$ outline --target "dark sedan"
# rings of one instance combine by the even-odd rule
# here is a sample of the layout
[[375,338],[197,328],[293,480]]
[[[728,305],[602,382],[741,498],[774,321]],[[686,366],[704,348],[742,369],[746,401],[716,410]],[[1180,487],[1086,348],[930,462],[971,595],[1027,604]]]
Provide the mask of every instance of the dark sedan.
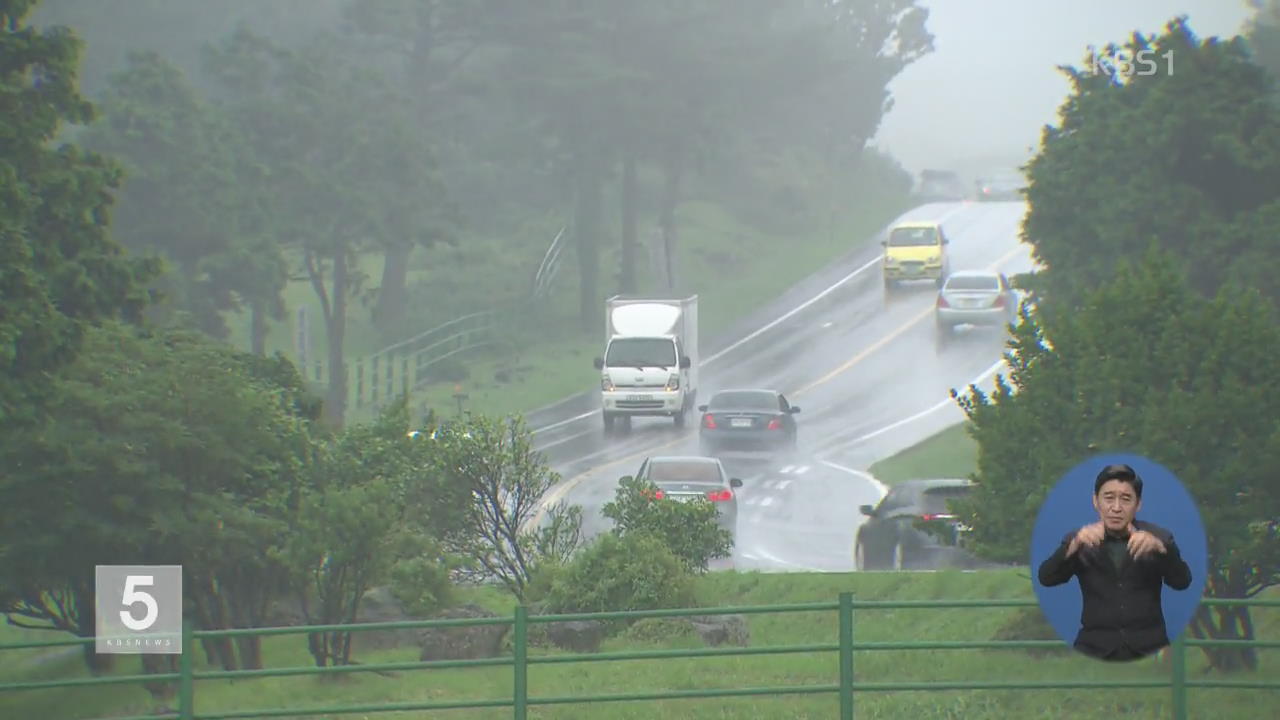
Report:
[[729,477],[722,463],[717,458],[690,456],[659,456],[646,459],[636,473],[635,478],[647,480],[657,487],[658,493],[657,499],[687,502],[699,499],[709,500],[717,507],[719,524],[731,532],[736,532],[737,516],[737,498],[734,490],[743,486],[741,479]]
[[978,561],[964,549],[964,536],[969,528],[958,522],[946,501],[966,497],[973,487],[969,479],[929,479],[907,481],[894,485],[877,506],[864,505],[859,509],[867,518],[857,532],[854,551],[857,570],[891,569],[895,570],[930,569],[941,567],[974,568],[979,566]]
[[712,455],[719,451],[736,449],[759,450],[795,449],[797,443],[797,426],[794,416],[801,408],[791,405],[779,391],[759,389],[738,389],[717,392],[708,403],[697,408],[703,413],[699,431],[700,447],[704,455]]

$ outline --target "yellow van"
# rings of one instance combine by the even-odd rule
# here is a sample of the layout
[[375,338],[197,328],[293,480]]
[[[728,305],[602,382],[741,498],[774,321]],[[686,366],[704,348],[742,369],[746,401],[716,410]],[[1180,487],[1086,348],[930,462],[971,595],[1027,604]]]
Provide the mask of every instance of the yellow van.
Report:
[[916,221],[898,224],[891,229],[886,240],[882,241],[884,248],[883,273],[885,290],[893,290],[899,281],[922,280],[933,280],[938,287],[942,286],[950,272],[950,265],[947,250],[949,243],[939,223],[928,221]]

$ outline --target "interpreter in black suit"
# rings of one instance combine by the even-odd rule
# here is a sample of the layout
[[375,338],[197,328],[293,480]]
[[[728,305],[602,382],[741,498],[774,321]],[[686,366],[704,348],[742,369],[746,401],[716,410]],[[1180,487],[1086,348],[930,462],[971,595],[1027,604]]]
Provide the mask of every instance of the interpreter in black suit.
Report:
[[1093,504],[1101,519],[1066,535],[1058,548],[1039,567],[1039,581],[1045,588],[1063,584],[1077,576],[1082,594],[1081,628],[1073,644],[1076,650],[1099,659],[1119,661],[1132,660],[1152,654],[1169,644],[1161,602],[1162,584],[1181,591],[1190,586],[1192,580],[1190,568],[1182,558],[1170,530],[1134,518],[1141,505],[1143,482],[1131,466],[1120,464],[1106,466],[1096,477]]

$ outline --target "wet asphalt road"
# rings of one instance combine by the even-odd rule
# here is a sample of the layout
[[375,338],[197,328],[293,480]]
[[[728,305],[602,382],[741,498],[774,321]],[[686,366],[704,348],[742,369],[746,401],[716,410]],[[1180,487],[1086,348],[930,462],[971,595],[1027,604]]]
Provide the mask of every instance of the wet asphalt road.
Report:
[[[703,403],[718,389],[732,387],[777,388],[799,407],[799,450],[787,456],[722,456],[730,473],[745,482],[738,494],[739,517],[734,556],[720,566],[775,571],[852,571],[852,542],[861,518],[857,506],[879,501],[885,490],[864,468],[964,418],[948,391],[975,382],[987,388],[1002,365],[1003,333],[998,330],[963,330],[943,349],[935,342],[933,322],[934,284],[906,287],[886,298],[880,278],[877,241],[781,297],[739,333],[704,352],[698,400]],[[609,521],[600,515],[602,505],[612,499],[618,478],[634,472],[646,456],[698,454],[696,413],[682,433],[667,418],[635,419],[630,434],[606,438],[589,394],[530,416],[536,444],[565,479],[547,498],[584,506],[587,536],[608,530]],[[941,220],[950,239],[951,270],[993,268],[1011,275],[1033,268],[1028,248],[1017,239],[1025,203],[940,203],[920,206],[898,220]]]

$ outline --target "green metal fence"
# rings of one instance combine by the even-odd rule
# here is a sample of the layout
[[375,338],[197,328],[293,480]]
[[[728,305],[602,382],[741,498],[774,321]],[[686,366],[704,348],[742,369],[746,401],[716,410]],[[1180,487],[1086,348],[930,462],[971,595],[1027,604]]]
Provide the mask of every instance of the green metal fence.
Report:
[[[589,703],[626,702],[678,699],[827,694],[838,694],[840,720],[855,718],[855,696],[861,692],[1169,688],[1175,720],[1187,719],[1189,688],[1280,689],[1280,680],[1270,682],[1194,679],[1187,675],[1186,658],[1188,647],[1235,647],[1280,648],[1280,642],[1252,640],[1207,640],[1179,637],[1170,648],[1170,673],[1168,679],[1105,681],[1025,682],[1010,681],[860,682],[855,677],[855,653],[862,651],[1063,648],[1061,640],[855,642],[855,610],[1034,607],[1035,600],[857,601],[850,592],[841,594],[837,602],[798,604],[532,616],[521,606],[509,617],[202,631],[184,627],[183,650],[176,673],[0,684],[0,692],[168,681],[178,683],[178,712],[114,718],[110,720],[219,720],[291,717],[307,714],[342,714],[492,708],[511,708],[513,719],[524,720],[530,707]],[[474,626],[505,625],[512,627],[512,656],[495,658],[326,667],[298,667],[228,671],[197,671],[192,663],[201,639],[256,635],[267,636],[316,632],[367,631]],[[512,696],[498,699],[303,707],[283,709],[198,712],[196,682],[202,680],[496,666],[512,666]],[[571,621],[811,612],[832,610],[839,615],[836,643],[749,647],[708,648],[536,656],[528,655],[529,625]],[[791,654],[837,652],[840,674],[827,684],[572,696],[531,694],[528,679],[529,666],[543,664]],[[92,638],[0,645],[0,651],[90,644]],[[1207,599],[1203,603],[1210,606],[1280,607],[1280,601]]]

